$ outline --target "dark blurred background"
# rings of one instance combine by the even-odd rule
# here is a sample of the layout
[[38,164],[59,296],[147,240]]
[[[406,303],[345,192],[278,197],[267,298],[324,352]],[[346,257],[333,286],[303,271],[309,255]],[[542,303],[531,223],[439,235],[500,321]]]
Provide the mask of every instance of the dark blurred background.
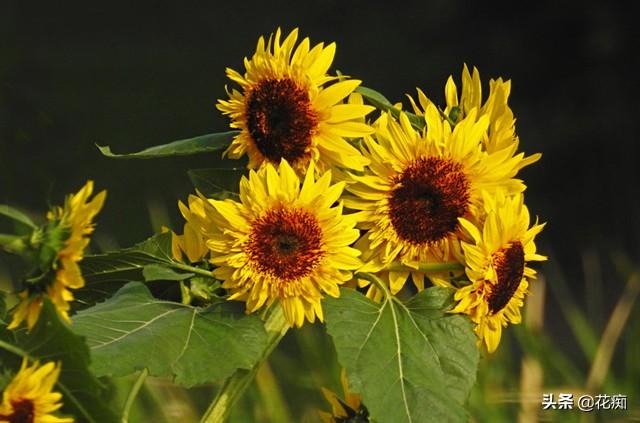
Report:
[[[202,2],[189,8],[173,3],[117,6],[110,2],[65,2],[61,5],[12,1],[0,3],[0,201],[37,212],[61,201],[65,193],[77,190],[89,177],[110,193],[95,236],[99,247],[127,246],[148,236],[163,222],[178,227],[177,199],[184,199],[192,190],[185,169],[209,166],[217,158],[204,156],[148,161],[120,161],[103,158],[93,144],[110,145],[115,152],[130,152],[169,141],[226,129],[228,122],[215,108],[216,99],[224,97],[225,66],[242,71],[242,58],[253,53],[258,36],[281,26],[287,31],[298,26],[313,42],[336,41],[338,48],[333,68],[356,77],[398,102],[418,86],[442,105],[444,84],[451,73],[459,83],[463,62],[478,67],[488,93],[488,79],[501,76],[512,80],[511,105],[516,115],[521,147],[526,153],[543,152],[543,159],[520,174],[528,185],[527,200],[531,213],[550,223],[539,239],[542,252],[550,255],[550,265],[563,274],[576,301],[584,303],[585,254],[607,255],[612,250],[625,250],[632,259],[638,252],[640,202],[637,185],[640,180],[638,160],[638,40],[632,27],[637,17],[621,3],[603,1],[503,3],[433,1],[395,2],[300,1],[296,2]],[[617,299],[621,284],[605,285],[598,302],[606,310]],[[597,270],[606,274],[607,264]]]

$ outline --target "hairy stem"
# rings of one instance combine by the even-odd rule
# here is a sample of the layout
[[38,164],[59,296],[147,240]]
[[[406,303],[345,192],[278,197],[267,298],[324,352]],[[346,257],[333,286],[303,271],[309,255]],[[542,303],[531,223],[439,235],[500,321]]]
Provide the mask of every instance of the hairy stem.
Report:
[[193,266],[188,265],[176,262],[166,263],[167,266],[172,267],[176,269],[182,270],[197,274],[211,278],[213,278],[212,272],[209,270],[207,270]]
[[458,262],[429,263],[421,264],[416,268],[409,267],[397,262],[395,262],[386,267],[384,270],[393,271],[416,271],[424,273],[433,273],[451,271],[457,271],[464,270],[464,265]]
[[223,423],[228,417],[232,410],[234,405],[239,399],[254,379],[257,372],[262,363],[267,359],[289,329],[289,325],[285,319],[282,308],[278,303],[270,310],[265,322],[265,328],[267,332],[268,341],[259,361],[250,369],[239,369],[230,377],[225,381],[218,394],[214,399],[206,412],[202,418],[200,423]]
[[147,368],[144,368],[140,373],[134,384],[131,389],[128,395],[123,408],[121,421],[124,423],[129,423],[129,415],[135,399],[140,391],[149,372]]
[[371,273],[365,272],[360,272],[355,274],[355,277],[367,280],[372,283],[378,288],[384,292],[385,298],[389,298],[393,296],[392,295],[389,290],[381,279],[375,275]]
[[7,351],[22,357],[26,357],[29,358],[29,356],[27,352],[15,346],[4,341],[0,340],[0,348],[4,349]]

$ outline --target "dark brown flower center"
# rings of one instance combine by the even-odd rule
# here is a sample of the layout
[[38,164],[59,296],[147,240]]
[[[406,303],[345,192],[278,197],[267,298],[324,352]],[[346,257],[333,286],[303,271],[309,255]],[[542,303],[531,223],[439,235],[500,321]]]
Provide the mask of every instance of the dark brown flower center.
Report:
[[492,285],[488,298],[489,308],[492,314],[496,313],[506,306],[518,288],[523,278],[525,263],[523,246],[519,241],[515,241],[508,247],[501,249],[493,255],[493,264],[496,270],[497,276],[497,284]]
[[414,244],[422,244],[434,242],[442,239],[457,229],[458,219],[467,213],[469,205],[469,183],[464,173],[462,164],[446,159],[435,157],[423,157],[417,159],[402,172],[394,181],[396,185],[389,199],[389,215],[393,226],[399,236],[404,240]]
[[12,401],[11,404],[13,408],[13,413],[9,415],[0,415],[0,421],[6,421],[10,423],[33,423],[35,418],[35,414],[34,405],[31,400],[24,399],[17,401]]
[[282,157],[291,163],[310,157],[311,140],[317,126],[317,117],[312,107],[307,91],[290,79],[263,79],[249,92],[246,110],[246,117],[248,130],[259,151],[272,163],[279,163]]
[[324,255],[322,247],[322,232],[315,216],[306,210],[297,208],[276,208],[269,211],[253,222],[249,240],[246,245],[246,250],[251,261],[257,265],[257,270],[275,276],[280,279],[286,281],[297,279],[308,275],[320,262]]

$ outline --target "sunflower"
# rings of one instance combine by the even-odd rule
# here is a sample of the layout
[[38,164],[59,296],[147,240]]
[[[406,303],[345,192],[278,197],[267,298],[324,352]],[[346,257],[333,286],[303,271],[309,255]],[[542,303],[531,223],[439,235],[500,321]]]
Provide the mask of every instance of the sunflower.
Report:
[[[486,116],[477,119],[475,109],[452,129],[449,123],[442,120],[435,106],[429,105],[425,117],[428,130],[421,132],[414,130],[405,114],[401,113],[398,121],[384,113],[379,122],[375,140],[370,137],[364,138],[365,156],[372,161],[365,175],[351,175],[353,182],[345,188],[354,196],[345,200],[345,206],[361,211],[361,228],[367,231],[355,246],[363,251],[362,259],[366,264],[361,271],[378,272],[388,268],[391,292],[400,291],[410,273],[419,290],[423,288],[424,274],[418,270],[421,263],[463,262],[459,241],[462,234],[458,221],[461,216],[473,220],[482,209],[482,190],[491,192],[500,186],[511,192],[522,192],[525,188],[521,181],[510,178],[513,169],[520,162],[517,157],[505,158],[501,153],[489,154],[479,148],[480,140],[486,131],[490,119]],[[446,274],[429,274],[434,283],[447,286]]]
[[283,160],[277,168],[269,163],[256,172],[252,170],[248,178],[243,177],[240,183],[240,202],[229,200],[203,200],[207,224],[199,224],[211,253],[210,262],[218,267],[212,272],[232,294],[229,299],[246,301],[247,312],[252,312],[279,299],[288,324],[301,327],[305,319],[312,322],[323,319],[321,301],[324,293],[334,297],[340,296],[338,286],[351,279],[353,270],[361,266],[358,250],[348,246],[358,238],[355,215],[342,215],[342,204],[333,205],[343,192],[344,182],[331,185],[331,172],[326,172],[316,182],[312,163],[302,183],[287,161]]
[[335,56],[336,44],[332,43],[325,47],[322,42],[311,48],[309,38],[305,39],[294,49],[299,32],[296,28],[281,42],[281,32],[279,28],[266,44],[264,38],[260,36],[255,53],[250,60],[245,58],[245,75],[227,68],[227,76],[240,86],[241,90],[227,89],[229,100],[218,100],[217,108],[232,119],[231,127],[242,130],[225,152],[231,158],[240,158],[246,153],[249,159],[248,167],[254,170],[266,162],[277,165],[281,159],[286,159],[299,174],[303,174],[310,162],[314,162],[316,171],[320,173],[335,166],[362,171],[368,161],[344,138],[359,138],[374,131],[363,122],[363,117],[375,109],[369,105],[342,103],[358,86],[361,81],[326,74]]
[[38,276],[36,281],[27,284],[27,288],[19,294],[20,302],[14,311],[13,318],[8,328],[15,329],[25,320],[30,331],[35,325],[40,314],[44,298],[44,293],[48,294],[58,313],[65,321],[70,322],[68,311],[70,307],[68,302],[74,299],[70,289],[77,289],[84,286],[84,281],[78,263],[82,260],[84,250],[89,242],[88,236],[93,232],[94,226],[92,222],[97,213],[102,209],[106,195],[106,191],[101,192],[88,201],[93,191],[93,181],[88,181],[77,193],[68,196],[63,207],[57,207],[50,211],[47,216],[48,222],[41,234],[41,239],[38,252],[42,274]]
[[486,207],[487,215],[482,225],[477,226],[461,217],[460,224],[473,240],[473,243],[461,242],[465,256],[466,272],[471,284],[457,290],[454,298],[459,302],[451,312],[468,314],[476,326],[475,331],[479,339],[479,343],[484,343],[489,352],[495,351],[501,338],[502,327],[509,323],[518,324],[521,320],[520,310],[526,296],[529,281],[535,278],[536,272],[526,265],[532,261],[543,261],[547,258],[536,253],[535,236],[543,230],[544,224],[535,224],[530,227],[530,215],[521,195],[506,197],[499,194],[492,198],[487,198]]
[[62,406],[60,393],[52,391],[60,372],[60,366],[50,362],[41,366],[36,361],[32,366],[28,366],[28,360],[24,358],[20,370],[6,387],[2,395],[2,402],[0,406],[0,422],[19,423],[72,423],[75,419],[57,417],[52,414]]
[[[467,117],[472,110],[477,110],[477,119],[485,115],[489,117],[489,128],[482,138],[482,147],[491,154],[502,150],[509,158],[515,156],[519,145],[519,140],[515,132],[515,119],[512,111],[508,104],[508,100],[511,90],[511,81],[500,78],[489,80],[489,96],[483,104],[481,79],[478,69],[474,67],[471,74],[465,63],[462,74],[462,89],[459,97],[457,88],[452,76],[449,77],[445,86],[445,92],[446,106],[442,113],[447,120],[454,125]],[[417,103],[413,98],[408,97],[415,113],[422,115],[428,106],[433,104],[422,90],[418,89]],[[512,176],[520,169],[538,161],[542,157],[539,153],[524,157],[524,153],[518,153],[519,162]]]
[[172,252],[173,258],[179,261],[183,261],[183,255],[191,263],[195,263],[205,259],[209,251],[201,231],[198,229],[200,224],[206,219],[204,212],[204,201],[199,197],[191,195],[188,199],[188,206],[181,201],[178,204],[185,221],[183,228],[183,235],[178,235],[172,232]]
[[323,412],[319,412],[319,416],[324,423],[365,423],[369,422],[369,416],[367,408],[363,405],[359,394],[353,393],[349,390],[347,377],[345,369],[342,369],[341,376],[341,383],[344,395],[344,401],[338,397],[335,393],[322,387],[322,394],[332,407],[332,413]]

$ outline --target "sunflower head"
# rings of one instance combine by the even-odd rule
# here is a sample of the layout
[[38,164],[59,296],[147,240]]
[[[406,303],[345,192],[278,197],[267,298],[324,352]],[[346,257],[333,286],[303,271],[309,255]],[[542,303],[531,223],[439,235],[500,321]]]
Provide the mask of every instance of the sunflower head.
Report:
[[37,263],[34,275],[27,279],[25,289],[19,294],[20,302],[16,308],[9,329],[16,329],[25,319],[29,330],[33,328],[39,317],[43,302],[43,295],[48,294],[60,316],[67,321],[71,321],[68,315],[69,303],[74,297],[70,290],[84,287],[84,281],[78,263],[83,257],[84,250],[89,242],[89,236],[94,230],[93,219],[101,209],[106,197],[106,191],[102,191],[90,200],[93,190],[93,181],[88,181],[78,193],[67,196],[63,207],[56,207],[47,214],[48,223],[34,235],[34,246]]
[[530,227],[530,217],[521,195],[506,197],[499,194],[492,198],[488,198],[486,204],[486,216],[482,225],[478,226],[463,218],[459,221],[473,241],[469,243],[463,241],[462,246],[465,255],[466,273],[471,283],[456,292],[455,298],[458,302],[452,312],[468,314],[476,326],[475,330],[480,343],[484,343],[489,352],[494,352],[500,341],[502,328],[509,323],[518,324],[521,320],[521,309],[525,299],[529,282],[535,278],[536,272],[527,266],[529,262],[546,260],[545,256],[537,254],[534,238],[543,229],[544,224],[535,224]]
[[[460,218],[476,221],[483,208],[482,190],[495,191],[499,186],[511,192],[518,192],[524,189],[522,183],[511,178],[511,170],[516,162],[514,158],[501,162],[502,158],[481,150],[480,143],[489,125],[489,118],[485,116],[478,118],[475,109],[464,119],[453,127],[441,117],[435,106],[431,105],[426,110],[427,129],[422,132],[414,130],[405,114],[401,113],[398,122],[390,115],[383,115],[378,123],[375,138],[366,137],[364,154],[372,162],[363,175],[351,175],[353,182],[345,188],[353,195],[344,202],[347,207],[361,211],[361,227],[368,230],[356,245],[363,251],[364,271],[379,272],[398,261],[409,270],[389,272],[390,287],[393,293],[401,289],[410,273],[418,288],[422,290],[424,274],[417,271],[419,263],[436,263],[463,260],[460,241],[465,235],[459,223]],[[434,283],[446,285],[445,275],[429,275]]]
[[72,423],[75,419],[58,417],[53,414],[62,406],[60,393],[52,391],[60,373],[60,365],[50,362],[41,366],[37,361],[30,366],[25,357],[19,371],[4,389],[0,406],[0,422],[17,423]]
[[232,119],[231,127],[242,130],[225,152],[232,158],[239,158],[245,154],[249,157],[248,168],[257,168],[266,163],[277,164],[284,158],[300,174],[304,173],[311,161],[319,173],[334,166],[362,170],[367,161],[345,138],[358,138],[373,131],[363,120],[364,116],[375,109],[370,106],[342,102],[361,82],[342,76],[329,76],[327,72],[334,58],[336,47],[335,42],[325,46],[323,42],[312,47],[307,37],[296,46],[299,31],[295,28],[282,42],[280,29],[266,41],[261,36],[253,57],[245,60],[245,71],[243,75],[231,69],[226,70],[227,76],[240,86],[240,90],[227,90],[229,99],[218,101],[217,108]]
[[240,181],[240,203],[229,199],[221,201],[202,198],[205,218],[199,226],[211,255],[210,262],[218,267],[212,273],[231,293],[230,299],[245,301],[249,313],[277,300],[283,308],[285,317],[291,326],[301,326],[305,320],[312,322],[317,318],[323,319],[321,300],[325,294],[336,297],[340,294],[338,286],[351,279],[352,271],[360,266],[359,251],[348,246],[358,238],[355,216],[342,214],[342,204],[337,203],[345,183],[331,184],[331,175],[328,171],[316,181],[312,163],[302,183],[287,161],[283,160],[277,168],[269,163],[256,172],[252,171]]
[[[478,119],[486,115],[489,119],[488,129],[482,138],[482,148],[490,153],[502,152],[507,157],[512,157],[516,155],[519,159],[513,169],[512,176],[520,169],[536,162],[541,158],[541,154],[537,153],[527,157],[522,153],[517,153],[519,142],[515,129],[515,120],[513,112],[508,104],[508,100],[511,90],[511,81],[502,78],[490,79],[488,97],[483,99],[482,85],[479,71],[474,66],[471,73],[465,63],[463,68],[461,89],[459,93],[453,77],[449,77],[445,86],[445,94],[446,106],[442,112],[443,117],[454,126],[465,119],[472,111],[476,109]],[[417,100],[409,97],[413,110],[420,115],[424,115],[428,107],[434,104],[421,89],[417,89]]]

